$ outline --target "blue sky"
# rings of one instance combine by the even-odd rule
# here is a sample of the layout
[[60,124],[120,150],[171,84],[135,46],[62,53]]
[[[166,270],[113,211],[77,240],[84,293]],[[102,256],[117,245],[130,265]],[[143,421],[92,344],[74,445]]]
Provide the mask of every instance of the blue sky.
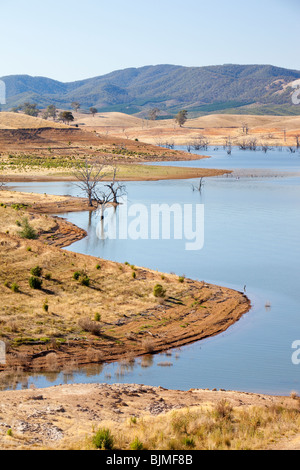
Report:
[[229,63],[252,64],[269,64],[299,70],[299,38],[300,0],[253,0],[246,2],[242,0],[105,0],[11,0],[0,6],[0,22],[1,54],[0,75],[23,74],[47,77],[67,82],[100,75],[124,68],[160,64],[172,64],[188,66],[199,66]]

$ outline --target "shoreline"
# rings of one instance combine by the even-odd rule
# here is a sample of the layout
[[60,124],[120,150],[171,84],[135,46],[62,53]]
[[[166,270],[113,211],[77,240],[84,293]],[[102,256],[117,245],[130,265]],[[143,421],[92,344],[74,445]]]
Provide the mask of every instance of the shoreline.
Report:
[[[57,366],[63,368],[66,362],[74,361],[79,365],[117,361],[121,359],[161,352],[219,334],[225,331],[251,309],[251,302],[243,293],[227,288],[185,278],[182,284],[178,282],[178,276],[155,272],[145,267],[133,267],[137,277],[132,279],[133,268],[122,264],[72,252],[60,250],[87,236],[85,231],[59,217],[47,216],[55,209],[55,213],[86,209],[87,200],[74,198],[2,191],[1,201],[15,205],[21,194],[22,204],[32,204],[27,210],[33,222],[44,213],[48,224],[53,224],[52,228],[41,234],[42,239],[26,241],[11,234],[0,233],[1,243],[18,247],[20,253],[30,245],[31,252],[35,252],[36,263],[46,257],[51,265],[64,270],[64,265],[74,265],[73,271],[81,266],[93,266],[100,262],[102,270],[93,281],[94,296],[93,303],[97,297],[102,298],[101,291],[97,288],[98,279],[105,272],[115,280],[118,271],[119,277],[124,278],[124,288],[128,293],[128,299],[123,305],[121,296],[119,308],[124,314],[120,314],[116,323],[106,320],[108,326],[102,322],[103,340],[88,334],[74,340],[70,338],[58,348],[45,345],[41,352],[41,345],[37,336],[35,344],[26,344],[25,340],[18,346],[17,353],[13,356],[9,354],[11,368],[20,366],[19,354],[25,356],[26,360],[23,366],[26,371],[47,370],[49,366],[48,356],[54,353]],[[132,296],[130,289],[144,289],[148,292],[155,283],[163,283],[170,294],[174,291],[173,297],[178,299],[170,304],[168,297],[159,301],[151,296],[137,308],[133,306],[138,302]],[[86,290],[82,289],[75,295],[77,305],[84,300],[85,310],[90,303]],[[108,332],[113,324],[116,336],[112,337]],[[35,295],[39,303],[43,301],[39,291]],[[65,291],[65,281],[56,276]],[[19,288],[27,295],[26,283]],[[12,296],[5,298],[5,291],[2,302],[8,302]],[[90,268],[85,268],[91,276],[96,274],[90,274]],[[19,276],[25,271],[22,266]],[[36,303],[33,297],[32,309]],[[15,253],[16,263],[19,255]],[[11,253],[9,247],[6,256]],[[68,295],[72,297],[72,288]],[[56,304],[53,297],[52,304]],[[138,312],[142,310],[143,316]]]

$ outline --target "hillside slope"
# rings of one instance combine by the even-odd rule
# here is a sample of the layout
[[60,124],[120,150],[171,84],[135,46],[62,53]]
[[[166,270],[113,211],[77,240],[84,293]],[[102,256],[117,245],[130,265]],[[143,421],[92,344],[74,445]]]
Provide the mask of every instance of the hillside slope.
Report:
[[76,82],[64,83],[42,77],[33,77],[22,75],[2,77],[7,89],[7,104],[5,109],[20,105],[26,101],[35,101],[41,108],[52,103],[59,107],[70,108],[72,101],[79,101],[83,110],[95,105],[100,111],[119,111],[129,114],[146,113],[149,108],[156,106],[161,110],[162,115],[173,115],[180,109],[185,108],[196,115],[206,114],[212,112],[228,112],[250,114],[300,114],[300,106],[293,105],[291,97],[294,91],[293,84],[300,79],[300,71],[290,70],[267,65],[235,65],[229,64],[220,66],[196,67],[186,67],[171,65],[161,65],[127,69],[113,72],[106,75]]

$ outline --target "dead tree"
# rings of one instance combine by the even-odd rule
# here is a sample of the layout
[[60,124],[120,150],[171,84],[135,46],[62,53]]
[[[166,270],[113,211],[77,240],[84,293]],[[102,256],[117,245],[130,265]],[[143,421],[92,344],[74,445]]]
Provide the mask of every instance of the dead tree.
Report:
[[104,212],[107,206],[112,205],[116,207],[119,203],[120,198],[121,198],[127,194],[125,185],[117,180],[117,176],[118,168],[114,166],[113,171],[113,176],[112,181],[106,184],[103,184],[101,188],[97,188],[93,194],[93,198],[96,202],[98,207],[100,206],[101,210],[101,219],[103,219]]
[[120,183],[116,178],[118,170],[118,168],[114,166],[113,171],[113,178],[111,183],[105,185],[105,187],[109,189],[106,193],[108,196],[108,201],[116,205],[119,204],[119,198],[120,198],[126,195],[126,188],[125,184]]
[[6,185],[6,181],[3,175],[0,175],[0,191],[5,189]]
[[96,198],[98,187],[101,181],[105,175],[103,172],[104,165],[97,165],[90,163],[86,159],[84,165],[78,166],[76,170],[73,172],[73,176],[75,177],[78,182],[76,184],[86,195],[88,199],[90,207],[93,207],[93,202],[97,200]]
[[242,125],[242,129],[244,134],[248,135],[249,129],[249,127],[247,123],[243,123]]
[[198,191],[200,194],[202,191],[202,189],[204,185],[204,179],[202,176],[199,181],[199,185],[198,186],[192,185],[192,190],[194,191]]

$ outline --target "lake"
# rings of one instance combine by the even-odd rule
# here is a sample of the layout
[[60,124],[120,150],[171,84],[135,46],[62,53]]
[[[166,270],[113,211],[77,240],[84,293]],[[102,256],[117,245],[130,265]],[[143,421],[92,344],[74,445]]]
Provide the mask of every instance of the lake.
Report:
[[[30,376],[23,386],[33,385],[41,387],[63,383],[88,383],[97,382],[140,383],[176,389],[187,390],[191,388],[212,388],[287,395],[293,390],[300,391],[300,366],[292,364],[292,343],[300,338],[300,293],[299,289],[300,259],[300,176],[286,176],[284,172],[300,172],[300,154],[276,150],[266,153],[234,150],[230,158],[224,149],[215,150],[211,148],[207,151],[213,158],[172,164],[213,168],[279,170],[283,172],[279,177],[228,177],[206,178],[201,193],[192,190],[192,184],[196,185],[198,181],[186,180],[126,183],[128,204],[141,203],[150,210],[151,204],[204,204],[204,247],[197,251],[186,251],[184,240],[131,240],[100,240],[95,232],[100,219],[85,212],[59,215],[87,230],[88,237],[72,245],[68,250],[145,267],[164,272],[169,272],[241,290],[246,286],[246,292],[252,303],[252,310],[227,331],[219,336],[190,345],[169,353],[136,360],[136,364],[129,368],[119,363],[89,368],[75,373],[71,376],[62,373]],[[80,195],[74,183],[24,183],[12,184],[17,190],[43,193]],[[170,367],[158,366],[163,361],[169,361]]]

